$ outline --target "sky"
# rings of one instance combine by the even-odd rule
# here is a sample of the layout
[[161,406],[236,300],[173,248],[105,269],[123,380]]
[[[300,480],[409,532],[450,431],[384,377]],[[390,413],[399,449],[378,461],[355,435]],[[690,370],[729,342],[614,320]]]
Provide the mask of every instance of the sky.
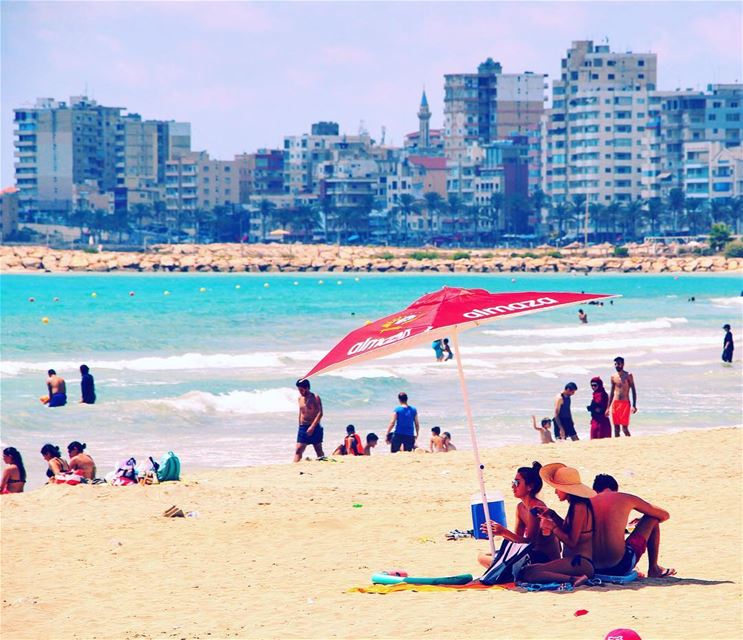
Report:
[[532,71],[559,78],[560,61],[573,39],[608,40],[612,50],[658,53],[658,89],[705,88],[708,83],[743,82],[743,2],[196,2],[37,2],[0,1],[1,187],[13,184],[13,108],[32,105],[41,96],[67,101],[71,95],[87,95],[105,106],[120,106],[147,119],[164,119],[191,122],[193,150],[208,150],[213,158],[232,159],[234,154],[283,145],[283,136],[308,132],[313,121],[336,120],[344,133],[356,134],[363,125],[377,142],[386,126],[386,142],[401,145],[405,134],[418,129],[417,111],[424,86],[432,113],[431,128],[439,128],[443,121],[443,75],[474,71],[488,56],[502,63],[504,72]]

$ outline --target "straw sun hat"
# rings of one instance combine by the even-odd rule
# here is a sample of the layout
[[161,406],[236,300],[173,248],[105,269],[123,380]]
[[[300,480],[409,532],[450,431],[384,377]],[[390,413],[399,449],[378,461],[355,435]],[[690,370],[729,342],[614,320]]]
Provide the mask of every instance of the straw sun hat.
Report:
[[551,486],[565,493],[585,498],[591,498],[597,495],[595,491],[586,485],[581,483],[580,477],[578,471],[561,463],[550,463],[541,468],[540,473],[542,480]]

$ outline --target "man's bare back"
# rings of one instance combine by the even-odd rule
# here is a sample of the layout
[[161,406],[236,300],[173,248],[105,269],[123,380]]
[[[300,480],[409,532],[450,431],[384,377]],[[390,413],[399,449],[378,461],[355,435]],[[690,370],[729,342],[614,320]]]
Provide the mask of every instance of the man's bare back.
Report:
[[58,393],[66,394],[66,384],[65,379],[55,374],[48,377],[47,383],[49,390],[51,396]]
[[615,566],[625,553],[625,529],[627,525],[630,513],[634,510],[663,522],[669,518],[668,512],[652,505],[644,500],[631,494],[612,491],[604,491],[591,498],[591,502],[595,517],[595,528],[593,540],[593,560],[597,570]]
[[77,474],[90,480],[95,479],[96,475],[96,467],[92,458],[88,455],[84,453],[79,453],[70,459],[70,469],[76,472]]

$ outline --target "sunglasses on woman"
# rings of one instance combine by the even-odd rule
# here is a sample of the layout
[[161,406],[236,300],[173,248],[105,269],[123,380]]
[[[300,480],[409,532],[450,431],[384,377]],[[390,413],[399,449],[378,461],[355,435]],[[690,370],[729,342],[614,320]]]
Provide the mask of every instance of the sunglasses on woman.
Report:
[[519,486],[521,481],[518,479],[513,479],[511,483],[511,485],[514,489],[515,488]]

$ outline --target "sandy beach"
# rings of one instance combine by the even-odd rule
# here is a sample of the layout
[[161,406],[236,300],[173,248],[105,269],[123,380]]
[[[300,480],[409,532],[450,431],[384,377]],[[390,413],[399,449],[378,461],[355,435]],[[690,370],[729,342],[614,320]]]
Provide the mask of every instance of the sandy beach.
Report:
[[[488,488],[506,493],[506,511],[511,525],[516,504],[508,488],[515,468],[538,458],[543,463],[559,461],[576,466],[588,483],[597,472],[612,472],[623,488],[669,510],[672,518],[662,526],[661,564],[678,569],[677,578],[643,580],[628,586],[582,588],[572,593],[533,593],[499,590],[375,594],[349,593],[349,588],[369,585],[372,572],[397,567],[418,575],[477,574],[476,551],[487,547],[487,541],[446,541],[447,530],[470,528],[469,499],[477,485],[470,451],[428,455],[405,454],[214,471],[185,471],[182,482],[143,487],[49,486],[26,494],[2,497],[2,638],[460,638],[600,638],[616,627],[633,627],[644,640],[668,638],[740,638],[741,623],[741,429],[727,428],[630,439],[513,446],[482,452]],[[159,514],[172,504],[199,513],[197,518],[164,518]],[[541,495],[554,508],[558,503],[550,489]]]

